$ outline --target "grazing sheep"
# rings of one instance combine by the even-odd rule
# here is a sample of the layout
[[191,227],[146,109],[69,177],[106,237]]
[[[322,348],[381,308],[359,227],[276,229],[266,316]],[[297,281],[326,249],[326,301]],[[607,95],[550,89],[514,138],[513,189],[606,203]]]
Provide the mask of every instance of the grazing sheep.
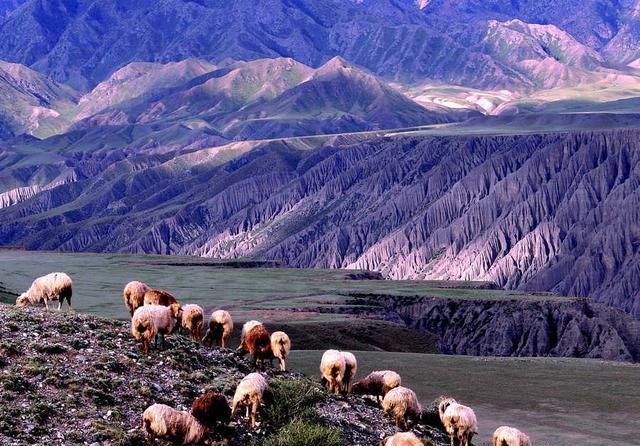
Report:
[[439,400],[438,405],[438,411],[440,420],[444,428],[444,414],[447,408],[452,404],[457,402],[454,398],[445,396],[441,396],[438,400]]
[[144,353],[148,353],[150,348],[150,343],[152,339],[156,339],[156,347],[157,345],[157,336],[160,335],[163,350],[165,346],[164,335],[173,333],[177,326],[179,326],[179,321],[181,317],[181,307],[177,304],[173,304],[168,307],[160,305],[146,305],[141,307],[136,310],[132,319],[132,333],[136,340],[142,341]]
[[207,432],[207,429],[198,419],[188,412],[175,410],[169,406],[162,404],[153,404],[144,411],[142,418],[142,429],[146,432],[148,443],[153,445],[156,438],[161,438],[169,441],[173,444],[178,444],[187,445],[200,443]]
[[247,411],[247,418],[251,413],[251,424],[252,428],[256,428],[256,417],[258,409],[264,398],[269,396],[269,388],[266,380],[260,373],[250,373],[243,378],[236,389],[233,400],[231,414],[233,418],[239,406],[244,405]]
[[492,442],[493,446],[531,446],[531,442],[528,436],[519,430],[518,429],[506,426],[502,426],[497,428],[493,435]]
[[289,354],[291,347],[291,342],[289,336],[285,332],[277,331],[272,333],[270,338],[271,344],[271,349],[274,357],[279,360],[281,372],[286,370],[286,360]]
[[389,391],[384,397],[383,402],[383,408],[385,413],[394,415],[396,427],[407,429],[409,419],[419,420],[421,416],[422,410],[414,391],[405,387],[399,386]]
[[424,446],[424,443],[414,434],[410,432],[406,432],[402,433],[397,433],[394,435],[385,437],[380,444],[380,446]]
[[130,281],[125,287],[123,293],[123,298],[125,305],[129,311],[130,317],[132,317],[136,309],[144,305],[144,296],[146,292],[150,290],[150,287],[145,284],[145,283],[137,281]]
[[456,437],[460,446],[470,446],[473,437],[477,432],[477,422],[475,414],[471,408],[457,403],[451,403],[444,412],[443,419],[443,423],[447,432],[450,436],[451,442],[451,446],[454,446],[454,439]]
[[270,335],[262,323],[254,323],[258,321],[248,321],[243,328],[243,335],[241,343],[237,350],[249,352],[252,356],[254,365],[264,367],[264,360],[272,357],[271,342]]
[[349,352],[341,352],[345,360],[345,369],[344,376],[342,382],[342,387],[344,392],[347,393],[350,391],[351,382],[355,375],[357,371],[357,361],[356,356]]
[[182,306],[182,314],[181,325],[191,334],[191,339],[195,342],[200,342],[202,335],[202,330],[204,319],[204,312],[201,306],[193,304],[187,304]]
[[218,423],[227,424],[230,420],[231,414],[231,410],[225,396],[217,392],[208,392],[196,399],[193,404],[191,413],[195,417],[204,425],[212,429]]
[[329,393],[339,394],[344,376],[346,367],[346,362],[343,354],[336,350],[328,350],[323,353],[320,365],[320,370],[323,383],[327,383]]
[[167,291],[158,289],[152,289],[145,292],[143,300],[144,305],[152,305],[150,304],[168,306],[178,303],[175,297]]
[[241,333],[241,342],[249,331],[256,326],[261,325],[262,325],[262,322],[254,320],[251,320],[246,322],[243,326]]
[[16,299],[16,307],[23,307],[43,303],[47,312],[49,300],[58,301],[58,311],[61,311],[62,305],[66,298],[67,304],[67,310],[69,313],[72,309],[71,305],[72,289],[72,280],[67,274],[60,272],[55,272],[37,278],[33,281],[29,289]]
[[212,313],[210,317],[208,330],[203,339],[203,344],[207,346],[211,346],[213,342],[225,349],[226,342],[233,330],[234,325],[230,314],[224,310],[217,310]]
[[393,371],[384,370],[382,371],[374,371],[363,379],[353,385],[351,391],[356,394],[367,395],[375,395],[379,405],[380,403],[380,396],[384,397],[388,391],[401,385],[401,378],[399,374]]

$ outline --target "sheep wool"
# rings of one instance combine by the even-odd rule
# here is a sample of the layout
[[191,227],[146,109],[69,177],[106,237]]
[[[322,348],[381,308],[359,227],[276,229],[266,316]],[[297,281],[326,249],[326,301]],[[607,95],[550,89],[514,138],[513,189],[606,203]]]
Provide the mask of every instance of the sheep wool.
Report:
[[422,411],[415,392],[408,388],[400,386],[389,391],[385,396],[383,400],[383,408],[385,413],[393,415],[397,427],[408,428],[408,419],[416,420],[420,418]]
[[345,370],[343,379],[342,383],[343,391],[348,393],[350,390],[351,382],[355,376],[357,369],[357,361],[356,356],[349,352],[341,352],[345,360]]
[[329,392],[332,393],[339,394],[344,376],[346,367],[345,359],[343,354],[336,350],[328,350],[323,353],[320,365],[320,369],[322,380],[327,383]]
[[145,305],[152,305],[150,304],[167,306],[178,303],[175,297],[167,291],[158,289],[153,289],[147,291],[144,295],[143,301]]
[[457,438],[459,446],[470,446],[473,436],[478,432],[476,416],[472,409],[458,403],[451,403],[444,412],[443,423],[447,432],[450,436],[452,446],[454,443],[454,438]]
[[139,308],[135,311],[132,320],[132,333],[135,339],[143,343],[143,349],[145,353],[149,352],[151,341],[160,335],[162,339],[162,343],[164,348],[164,335],[173,333],[181,316],[181,309],[178,304],[174,304],[169,307],[158,305],[146,305]]
[[268,384],[265,378],[260,373],[250,373],[243,378],[237,387],[234,396],[232,405],[231,416],[234,416],[238,408],[242,405],[246,407],[247,411],[247,417],[251,416],[251,424],[252,428],[256,428],[256,418],[258,409],[263,399],[264,394],[268,389]]
[[217,392],[209,392],[202,395],[193,402],[191,414],[195,417],[204,425],[210,428],[214,427],[218,423],[226,424],[230,421],[231,409],[224,395]]
[[55,272],[36,278],[32,283],[29,289],[16,299],[16,307],[23,307],[43,303],[48,312],[48,301],[58,301],[58,311],[60,311],[66,298],[68,312],[72,310],[71,304],[72,290],[72,279],[66,274],[62,272]]
[[144,305],[144,296],[146,292],[151,288],[144,283],[139,281],[130,281],[125,287],[123,291],[123,297],[124,303],[131,317],[132,317],[136,309]]
[[384,396],[392,389],[401,385],[401,378],[399,374],[393,371],[385,370],[381,371],[374,371],[352,386],[352,392],[357,394],[368,395],[375,395],[378,402],[380,402],[380,396]]
[[414,434],[410,432],[406,432],[402,433],[396,433],[395,435],[386,437],[380,444],[380,446],[424,446],[424,443]]
[[217,310],[212,313],[209,320],[209,328],[203,339],[203,343],[206,345],[210,345],[214,342],[220,347],[225,348],[227,340],[233,331],[234,325],[230,313],[224,310]]
[[506,426],[502,426],[497,428],[493,435],[492,444],[494,446],[531,446],[531,442],[528,436],[519,430],[518,429]]
[[202,331],[204,320],[204,312],[201,306],[193,304],[187,304],[182,306],[182,316],[181,321],[182,327],[186,329],[191,335],[191,339],[195,342],[199,342],[202,337]]
[[288,357],[291,347],[291,342],[289,336],[285,332],[281,331],[277,331],[272,333],[270,338],[271,344],[271,349],[273,353],[273,356],[279,360],[281,372],[286,370],[286,360]]
[[438,411],[440,420],[444,427],[444,414],[447,408],[452,404],[457,402],[454,398],[445,396],[442,396],[438,398],[439,402],[438,403]]
[[252,356],[254,365],[264,366],[264,360],[272,357],[273,355],[271,348],[271,340],[270,335],[262,323],[252,324],[247,331],[244,330],[249,322],[242,328],[245,332],[238,350],[249,352]]
[[175,444],[189,445],[200,443],[207,431],[206,427],[201,424],[193,415],[187,412],[175,410],[169,406],[162,404],[153,404],[144,411],[142,418],[142,428],[146,433],[148,438],[149,444],[153,444],[156,438],[166,439]]

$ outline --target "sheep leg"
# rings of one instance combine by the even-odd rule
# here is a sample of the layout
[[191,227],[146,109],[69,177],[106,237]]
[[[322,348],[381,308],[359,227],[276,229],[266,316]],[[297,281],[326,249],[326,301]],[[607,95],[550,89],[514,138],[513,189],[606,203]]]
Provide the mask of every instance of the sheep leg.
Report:
[[258,407],[259,404],[258,401],[253,401],[252,403],[251,416],[251,425],[254,430],[256,426],[256,419]]
[[281,371],[286,371],[286,364],[284,359],[280,359],[280,365]]
[[223,337],[218,343],[218,345],[222,347],[223,348],[225,348],[225,340]]
[[60,299],[58,302],[58,312],[61,312],[63,301],[63,299]]
[[145,338],[142,342],[143,344],[143,349],[144,353],[148,355],[150,348],[150,344],[149,340]]
[[48,305],[48,301],[45,297],[44,301],[45,311],[48,311],[49,309]]
[[396,427],[401,428],[402,420],[402,416],[399,414],[398,413],[395,417],[395,423]]
[[250,408],[247,404],[246,409],[246,413],[245,418],[248,419],[249,419],[250,415]]
[[452,433],[451,432],[450,437],[451,446],[454,446],[454,433]]
[[160,333],[161,339],[161,350],[164,351],[166,347],[165,338],[165,337],[164,333]]

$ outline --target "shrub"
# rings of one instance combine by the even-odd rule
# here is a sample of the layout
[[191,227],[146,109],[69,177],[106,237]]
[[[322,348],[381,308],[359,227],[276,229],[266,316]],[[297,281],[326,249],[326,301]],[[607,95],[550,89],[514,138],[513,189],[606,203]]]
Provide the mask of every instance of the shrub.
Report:
[[267,404],[265,414],[270,423],[275,427],[283,426],[295,419],[303,419],[309,421],[313,421],[316,417],[316,413],[313,406],[326,398],[326,394],[322,390],[320,385],[308,379],[298,379],[294,380],[273,380],[269,383],[273,393],[273,401]]
[[306,422],[307,421],[296,420],[287,425],[265,440],[264,446],[316,446],[320,445],[327,446],[344,446],[345,444],[340,435],[340,431],[334,428],[330,428],[319,424]]

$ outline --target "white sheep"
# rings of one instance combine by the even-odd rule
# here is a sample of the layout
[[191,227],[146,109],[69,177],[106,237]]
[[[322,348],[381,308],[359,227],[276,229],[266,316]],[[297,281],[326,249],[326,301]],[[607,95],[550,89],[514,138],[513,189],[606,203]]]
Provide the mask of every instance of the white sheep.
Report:
[[245,405],[247,413],[246,416],[251,415],[251,424],[252,428],[256,428],[256,417],[258,409],[263,399],[269,388],[266,379],[259,373],[250,373],[243,378],[237,387],[234,396],[232,405],[231,416],[233,417],[240,405]]
[[190,333],[191,337],[194,342],[200,342],[202,335],[202,329],[204,321],[204,312],[201,306],[194,304],[186,304],[182,306],[182,314],[181,323],[182,327]]
[[210,317],[208,330],[203,339],[203,345],[212,345],[214,341],[219,346],[225,348],[227,340],[233,331],[234,325],[230,314],[224,310],[217,310],[212,313]]
[[452,403],[446,409],[443,416],[443,423],[445,428],[451,439],[451,446],[454,446],[454,439],[456,437],[460,446],[470,446],[473,437],[478,431],[476,416],[472,409],[458,403]]
[[285,372],[286,368],[286,360],[288,357],[291,347],[291,342],[289,336],[285,332],[281,331],[277,331],[272,333],[270,338],[271,344],[271,349],[274,357],[278,359],[280,364],[280,369]]
[[69,313],[72,309],[71,305],[72,289],[72,280],[67,274],[60,272],[54,272],[41,277],[36,278],[32,283],[29,289],[18,297],[16,301],[16,307],[23,307],[43,303],[48,312],[48,303],[50,300],[57,301],[59,302],[58,310],[60,312],[65,298],[68,306],[67,310]]
[[139,281],[132,281],[127,283],[123,291],[123,299],[126,306],[131,317],[132,317],[136,309],[144,305],[144,297],[145,293],[151,289],[151,288],[144,283]]
[[399,374],[393,371],[385,370],[381,371],[374,371],[353,385],[351,391],[356,394],[367,395],[375,395],[378,403],[380,403],[380,396],[384,397],[388,391],[401,385],[402,382]]
[[445,396],[441,396],[440,398],[439,396],[438,409],[439,417],[442,424],[444,427],[444,414],[447,408],[452,404],[457,402],[454,398]]
[[323,383],[327,383],[329,392],[332,393],[339,394],[344,376],[346,367],[345,359],[343,354],[336,350],[328,350],[323,353],[320,365],[320,370]]
[[380,446],[424,446],[424,444],[416,435],[411,432],[406,432],[402,433],[397,433],[394,435],[385,437],[380,444]]
[[531,446],[531,442],[528,436],[519,430],[518,429],[506,426],[501,426],[496,429],[493,435],[492,442],[493,446]]
[[408,419],[412,419],[415,421],[420,419],[422,414],[422,409],[419,403],[416,395],[414,391],[401,385],[389,391],[384,397],[383,402],[383,408],[385,413],[393,415],[397,427],[408,429]]
[[131,325],[132,333],[136,340],[142,341],[145,354],[149,352],[151,340],[155,339],[157,344],[157,336],[160,336],[163,350],[165,345],[164,335],[173,333],[179,324],[182,310],[179,304],[173,304],[168,307],[161,305],[152,305],[140,306],[135,312],[133,316]]
[[142,428],[146,433],[149,444],[154,444],[155,438],[160,438],[168,440],[173,444],[178,444],[187,445],[200,443],[207,432],[207,428],[201,423],[190,413],[176,410],[164,404],[153,404],[144,411],[142,418]]
[[344,392],[347,393],[350,391],[351,383],[356,374],[357,370],[357,361],[356,356],[349,352],[341,352],[345,360],[345,369],[344,376],[342,382],[342,387]]

